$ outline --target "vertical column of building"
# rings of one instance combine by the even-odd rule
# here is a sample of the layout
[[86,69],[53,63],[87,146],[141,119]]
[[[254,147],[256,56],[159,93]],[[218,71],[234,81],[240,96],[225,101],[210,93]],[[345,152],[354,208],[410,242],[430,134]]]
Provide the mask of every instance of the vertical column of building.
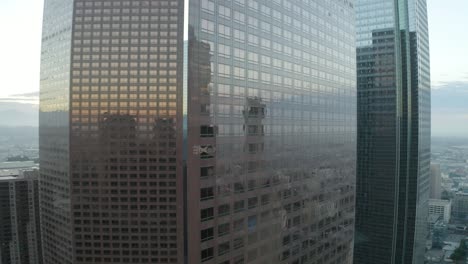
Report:
[[408,0],[410,25],[409,26],[411,51],[412,97],[412,112],[413,116],[412,129],[412,142],[413,140],[411,159],[411,173],[418,176],[414,184],[417,191],[417,196],[413,199],[416,204],[415,223],[415,237],[412,258],[413,263],[422,263],[425,250],[425,239],[427,236],[427,230],[422,227],[426,218],[428,210],[428,201],[430,196],[431,160],[431,89],[430,66],[429,37],[427,7],[427,0]]
[[70,205],[69,153],[69,103],[71,44],[72,32],[73,0],[46,0],[44,4],[44,15],[42,41],[39,128],[40,182],[41,226],[43,236],[44,262],[50,264],[71,264],[73,259],[72,252],[72,231]]
[[10,254],[11,256],[10,244],[12,233],[11,217],[10,202],[10,185],[9,181],[1,180],[0,183],[0,208],[2,208],[2,211],[0,215],[0,263],[10,263]]
[[26,171],[22,172],[25,179],[27,183],[27,194],[28,192],[27,202],[28,218],[29,220],[27,224],[27,235],[24,241],[28,246],[24,253],[28,255],[28,263],[34,263],[41,264],[43,263],[42,244],[42,240],[40,215],[39,192],[39,184],[38,180],[39,172],[38,170],[34,170],[30,171]]
[[20,232],[25,232],[25,230],[21,230],[21,226],[18,226],[19,222],[19,219],[25,216],[23,214],[22,216],[21,197],[18,197],[18,189],[22,189],[19,182],[15,181],[10,181],[9,185],[10,203],[10,209],[11,231],[11,240],[9,241],[10,253],[10,261],[14,263],[21,263],[20,244]]
[[[212,225],[214,217],[214,201],[216,190],[216,177],[214,173],[216,165],[216,161],[215,156],[217,155],[216,136],[217,131],[212,121],[212,109],[210,94],[212,91],[211,45],[194,39],[193,28],[190,28],[189,33],[188,56],[188,75],[194,77],[189,80],[188,87],[188,130],[187,183],[187,199],[188,203],[187,220],[188,242],[187,240],[188,252],[188,259],[195,262],[202,261],[206,261],[213,258],[213,252],[202,248],[204,248],[213,243],[212,239],[215,235],[215,231]],[[200,244],[200,247],[195,245]]]
[[0,235],[0,263],[14,263],[23,264],[36,263],[41,264],[42,262],[40,231],[36,229],[39,223],[39,217],[36,213],[39,209],[37,190],[37,175],[38,171],[28,171],[26,172],[9,176],[0,175],[0,205],[2,209],[0,220],[1,224]]

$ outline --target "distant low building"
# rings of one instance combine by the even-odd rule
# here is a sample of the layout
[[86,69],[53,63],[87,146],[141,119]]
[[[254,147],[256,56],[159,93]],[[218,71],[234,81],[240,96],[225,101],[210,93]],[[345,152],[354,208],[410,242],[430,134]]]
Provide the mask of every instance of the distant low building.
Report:
[[442,217],[445,223],[449,223],[450,222],[451,212],[451,208],[452,204],[451,201],[447,200],[434,199],[430,199],[428,203],[428,209],[429,215],[434,214],[438,215]]
[[38,184],[38,170],[23,171],[10,169],[11,170],[0,170],[0,236],[0,263],[10,263],[27,264],[31,263],[38,264],[42,264],[41,236],[40,227]]
[[443,261],[444,257],[444,251],[441,249],[430,249],[426,254],[426,260],[428,264],[438,264],[443,263],[440,261]]

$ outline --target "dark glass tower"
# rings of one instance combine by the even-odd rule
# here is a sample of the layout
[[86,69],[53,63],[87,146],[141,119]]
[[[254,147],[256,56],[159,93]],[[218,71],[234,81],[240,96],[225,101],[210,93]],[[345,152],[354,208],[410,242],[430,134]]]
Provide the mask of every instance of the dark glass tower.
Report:
[[429,194],[430,162],[430,85],[427,16],[425,0],[356,0],[357,26],[358,115],[358,148],[356,206],[356,231],[354,261],[358,264],[375,263],[404,264],[424,262],[424,248],[426,236],[424,227]]

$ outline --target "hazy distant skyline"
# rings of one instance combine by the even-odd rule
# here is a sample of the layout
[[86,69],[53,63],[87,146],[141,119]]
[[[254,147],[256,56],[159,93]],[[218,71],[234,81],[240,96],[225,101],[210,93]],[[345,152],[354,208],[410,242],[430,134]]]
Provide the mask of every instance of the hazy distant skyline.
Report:
[[[0,103],[5,102],[37,103],[37,96],[34,96],[39,90],[41,36],[43,1],[39,0],[1,0],[0,5],[0,32],[3,40],[0,44],[0,70],[1,74],[0,89]],[[468,36],[465,27],[468,22],[466,14],[468,10],[468,0],[460,0],[445,1],[437,0],[428,0],[429,23],[431,56],[431,65],[432,85],[433,89],[456,89],[468,98],[468,59]],[[453,131],[468,134],[468,125],[458,124],[462,122],[468,123],[468,105],[454,111],[449,98],[446,106],[434,105],[433,110],[434,135]],[[459,131],[462,125],[465,131]],[[26,97],[16,95],[27,94]]]

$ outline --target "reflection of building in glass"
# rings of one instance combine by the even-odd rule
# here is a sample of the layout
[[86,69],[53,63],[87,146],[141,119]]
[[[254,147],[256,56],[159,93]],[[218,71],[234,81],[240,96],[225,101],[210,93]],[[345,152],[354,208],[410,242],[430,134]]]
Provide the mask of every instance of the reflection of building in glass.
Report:
[[45,5],[41,84],[40,141],[42,230],[44,234],[44,261],[49,264],[102,263],[225,263],[351,263],[354,222],[354,191],[356,128],[356,113],[354,7],[349,1],[293,0],[229,1],[191,0],[188,52],[186,58],[188,76],[187,87],[183,89],[183,0],[47,0]]
[[41,233],[40,228],[39,205],[38,171],[34,170],[28,171],[9,170],[7,171],[0,171],[0,263],[11,264],[15,263],[22,264],[27,264],[31,263],[42,264]]
[[442,248],[444,245],[444,241],[447,235],[447,223],[444,222],[439,220],[433,225],[431,229],[432,243],[432,247],[435,248]]
[[[281,0],[233,1],[191,0],[189,11],[188,147],[190,151],[187,160],[188,259],[195,262],[208,263],[351,263],[354,219],[355,125],[356,104],[355,76],[354,8],[348,1],[285,1]],[[210,155],[201,155],[207,151],[211,147]]]
[[356,232],[354,261],[361,264],[372,263],[423,263],[426,237],[427,203],[429,196],[430,164],[430,84],[426,0],[393,1],[375,0],[368,1],[358,0],[356,4],[357,14],[358,123],[358,148],[356,206]]
[[430,182],[430,198],[433,199],[441,199],[442,189],[442,178],[441,174],[440,165],[438,164],[431,164],[430,171],[431,175]]
[[463,190],[456,193],[453,199],[452,203],[453,205],[452,209],[453,217],[457,220],[463,222],[464,222],[468,220],[468,192],[467,190]]
[[89,263],[181,263],[183,259],[183,191],[182,151],[182,108],[183,0],[142,0],[120,1],[48,0],[45,4],[41,86],[40,139],[42,229],[44,234],[44,262],[50,264]]

